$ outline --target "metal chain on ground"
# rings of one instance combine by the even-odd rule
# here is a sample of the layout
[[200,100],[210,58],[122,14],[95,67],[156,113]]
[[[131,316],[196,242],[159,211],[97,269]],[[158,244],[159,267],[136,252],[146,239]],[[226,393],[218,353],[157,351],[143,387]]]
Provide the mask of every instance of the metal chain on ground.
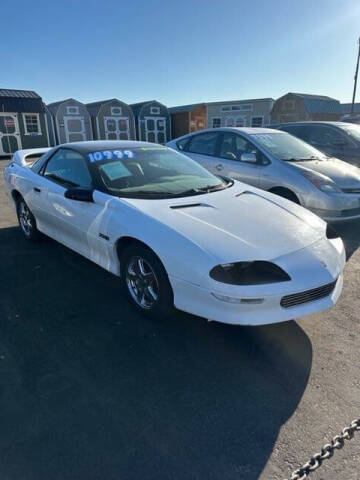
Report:
[[323,461],[327,459],[332,457],[336,449],[341,450],[345,444],[345,440],[349,440],[353,438],[356,431],[360,431],[360,418],[352,421],[349,427],[344,428],[341,434],[334,437],[330,442],[323,446],[320,452],[313,455],[309,461],[293,472],[291,476],[287,480],[303,480],[314,471],[318,469],[322,465]]

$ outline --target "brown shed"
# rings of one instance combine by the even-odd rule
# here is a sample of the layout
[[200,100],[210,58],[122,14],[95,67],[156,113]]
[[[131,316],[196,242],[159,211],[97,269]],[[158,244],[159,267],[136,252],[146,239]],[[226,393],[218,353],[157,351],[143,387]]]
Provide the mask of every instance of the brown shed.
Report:
[[206,122],[207,114],[206,106],[203,102],[199,104],[195,104],[182,106],[172,107],[168,109],[171,116],[172,128],[172,137],[173,139],[192,132],[203,129],[207,127],[207,120]]
[[271,123],[284,123],[302,121],[335,121],[339,120],[342,114],[341,105],[339,101],[333,98],[326,96],[307,94],[293,93],[289,93],[276,100],[276,101],[271,112]]

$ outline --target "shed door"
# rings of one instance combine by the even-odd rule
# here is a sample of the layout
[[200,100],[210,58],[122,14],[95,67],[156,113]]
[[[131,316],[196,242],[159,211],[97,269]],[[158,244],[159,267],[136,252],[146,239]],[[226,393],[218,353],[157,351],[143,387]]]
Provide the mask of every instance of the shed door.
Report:
[[21,147],[21,142],[17,115],[15,114],[0,113],[0,155],[7,155],[13,153]]
[[104,118],[105,136],[106,140],[129,140],[130,138],[129,117],[120,117],[108,116]]
[[166,143],[166,117],[145,117],[145,140],[149,142],[158,143],[162,144]]
[[82,141],[86,140],[85,120],[83,116],[64,116],[64,125],[66,138],[66,142],[71,142]]

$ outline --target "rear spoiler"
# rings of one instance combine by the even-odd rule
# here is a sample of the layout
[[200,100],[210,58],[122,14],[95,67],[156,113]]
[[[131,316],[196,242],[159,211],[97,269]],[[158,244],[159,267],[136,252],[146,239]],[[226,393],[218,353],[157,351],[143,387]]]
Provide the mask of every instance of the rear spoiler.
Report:
[[51,149],[49,147],[47,148],[30,149],[24,150],[19,150],[14,153],[12,161],[22,166],[30,167],[30,166],[44,154]]

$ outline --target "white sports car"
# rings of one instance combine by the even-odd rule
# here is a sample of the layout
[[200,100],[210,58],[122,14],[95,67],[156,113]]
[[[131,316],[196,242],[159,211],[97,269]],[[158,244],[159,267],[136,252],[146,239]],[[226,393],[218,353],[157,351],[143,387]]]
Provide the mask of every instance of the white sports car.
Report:
[[168,148],[148,143],[130,141],[68,143],[48,150],[18,151],[5,171],[6,186],[15,206],[22,231],[27,240],[36,240],[41,231],[118,276],[129,299],[142,312],[157,316],[168,315],[175,308],[209,319],[231,324],[256,325],[284,321],[330,308],[335,304],[342,290],[345,255],[343,243],[334,230],[318,217],[290,201],[242,183],[214,175],[187,157]]

